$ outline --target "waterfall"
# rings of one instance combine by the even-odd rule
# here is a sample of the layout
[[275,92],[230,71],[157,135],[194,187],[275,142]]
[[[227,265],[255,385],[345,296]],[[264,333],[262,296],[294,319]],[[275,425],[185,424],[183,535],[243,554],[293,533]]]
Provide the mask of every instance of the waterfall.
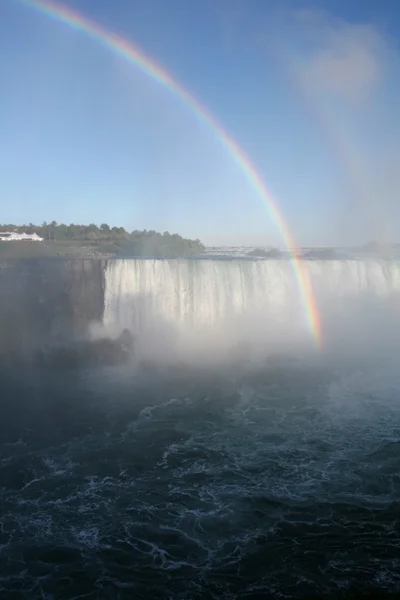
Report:
[[104,322],[107,326],[113,324],[121,328],[126,326],[137,330],[156,317],[186,327],[201,327],[214,326],[222,320],[252,312],[259,312],[279,318],[285,318],[292,309],[298,313],[300,305],[292,267],[288,261],[206,260],[110,260],[105,275],[105,299]]
[[[254,332],[276,331],[305,332],[308,327],[305,311],[291,262],[287,260],[251,260],[117,259],[108,261],[105,274],[105,294],[103,323],[107,328],[119,331],[126,327],[136,333],[161,326],[173,327],[175,331],[217,332],[221,326],[225,336],[243,329]],[[318,307],[327,328],[330,322],[334,335],[339,323],[348,327],[359,317],[361,305],[370,309],[378,302],[396,300],[400,291],[400,264],[396,261],[362,260],[305,260],[310,277]]]

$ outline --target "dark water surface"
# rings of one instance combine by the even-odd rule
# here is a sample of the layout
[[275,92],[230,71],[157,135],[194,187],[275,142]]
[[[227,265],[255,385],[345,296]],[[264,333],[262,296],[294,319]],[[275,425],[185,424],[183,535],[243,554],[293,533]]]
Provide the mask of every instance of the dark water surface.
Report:
[[351,592],[399,591],[400,585],[400,375],[398,367],[389,363],[354,367],[301,364],[295,361],[275,360],[255,369],[231,367],[213,371],[183,367],[163,370],[115,368],[101,370],[3,373],[0,377],[1,470],[0,475],[0,599],[139,598],[260,598],[325,596],[335,598]]

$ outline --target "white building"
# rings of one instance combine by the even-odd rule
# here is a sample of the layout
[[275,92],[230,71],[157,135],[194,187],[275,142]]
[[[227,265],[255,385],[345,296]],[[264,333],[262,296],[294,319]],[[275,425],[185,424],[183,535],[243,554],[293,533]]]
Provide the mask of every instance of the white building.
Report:
[[0,241],[43,241],[43,239],[35,233],[31,234],[12,232],[0,232]]

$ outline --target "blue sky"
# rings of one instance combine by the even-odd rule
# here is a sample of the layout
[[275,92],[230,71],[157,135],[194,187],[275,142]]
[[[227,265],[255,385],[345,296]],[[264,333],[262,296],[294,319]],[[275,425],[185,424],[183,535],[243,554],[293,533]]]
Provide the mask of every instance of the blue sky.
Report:
[[[399,223],[400,191],[400,45],[400,6],[397,1],[339,0],[324,1],[246,0],[69,0],[69,5],[136,44],[196,95],[245,151],[276,200],[299,244],[353,244],[375,239],[400,241]],[[168,230],[203,239],[208,244],[281,244],[281,239],[264,202],[259,198],[242,172],[209,130],[178,99],[146,75],[83,34],[54,21],[14,0],[0,1],[0,222],[106,222],[132,229]]]

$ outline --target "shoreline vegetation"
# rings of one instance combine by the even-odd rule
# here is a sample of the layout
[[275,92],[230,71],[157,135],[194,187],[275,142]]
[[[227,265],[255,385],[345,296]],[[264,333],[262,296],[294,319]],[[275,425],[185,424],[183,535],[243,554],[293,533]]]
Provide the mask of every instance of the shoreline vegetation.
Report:
[[184,238],[177,233],[171,234],[167,231],[162,234],[153,230],[149,230],[127,232],[123,227],[112,227],[104,223],[99,226],[93,223],[88,225],[61,224],[54,221],[50,223],[44,222],[40,225],[29,224],[20,226],[12,224],[0,225],[0,233],[7,232],[12,232],[32,234],[36,233],[44,241],[0,241],[0,259],[18,259],[54,257],[83,258],[144,257],[183,257],[203,253],[205,248],[201,241]]

